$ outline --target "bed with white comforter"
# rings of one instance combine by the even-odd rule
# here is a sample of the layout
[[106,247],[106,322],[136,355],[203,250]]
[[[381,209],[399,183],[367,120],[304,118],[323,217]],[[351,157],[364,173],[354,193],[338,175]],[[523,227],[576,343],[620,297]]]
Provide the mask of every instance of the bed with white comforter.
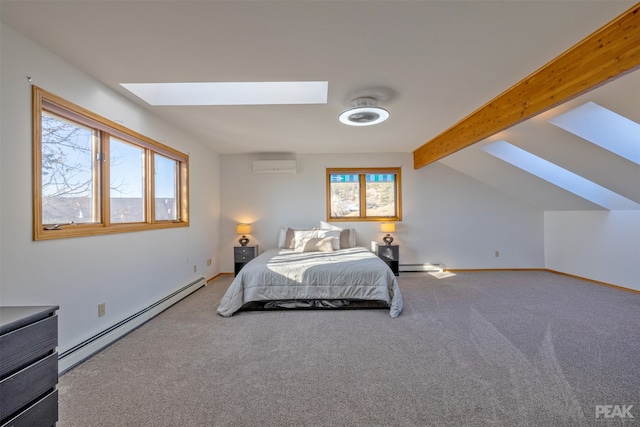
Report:
[[258,301],[302,301],[317,300],[330,301],[334,300],[383,301],[389,306],[391,317],[397,317],[403,309],[402,298],[396,277],[388,266],[372,252],[362,247],[354,247],[328,252],[299,252],[289,249],[274,249],[268,250],[246,264],[234,279],[221,301],[217,310],[220,315],[227,317],[239,310],[246,303]]

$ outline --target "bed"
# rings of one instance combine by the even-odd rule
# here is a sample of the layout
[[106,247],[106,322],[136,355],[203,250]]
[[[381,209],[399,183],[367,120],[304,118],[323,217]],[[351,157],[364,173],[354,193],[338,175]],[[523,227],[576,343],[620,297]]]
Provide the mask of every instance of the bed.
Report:
[[323,251],[301,251],[286,248],[272,249],[266,251],[246,264],[234,279],[221,301],[217,310],[220,315],[229,317],[242,308],[245,304],[260,301],[274,302],[281,307],[321,307],[343,306],[350,301],[383,301],[389,308],[389,314],[395,318],[401,313],[403,307],[401,294],[396,277],[388,266],[367,248],[356,246],[342,249]]

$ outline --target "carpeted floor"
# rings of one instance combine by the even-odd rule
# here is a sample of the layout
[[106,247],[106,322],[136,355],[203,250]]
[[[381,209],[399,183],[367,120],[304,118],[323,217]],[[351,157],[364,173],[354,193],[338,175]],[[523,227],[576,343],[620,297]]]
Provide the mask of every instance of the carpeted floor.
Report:
[[[226,319],[216,315],[216,307],[232,277],[220,277],[60,378],[59,426],[502,426],[640,426],[640,295],[547,272],[465,272],[439,279],[425,273],[404,273],[398,278],[405,306],[401,316],[393,320],[386,310],[343,310],[247,311]],[[597,405],[635,405],[628,411],[635,419],[595,417]]]

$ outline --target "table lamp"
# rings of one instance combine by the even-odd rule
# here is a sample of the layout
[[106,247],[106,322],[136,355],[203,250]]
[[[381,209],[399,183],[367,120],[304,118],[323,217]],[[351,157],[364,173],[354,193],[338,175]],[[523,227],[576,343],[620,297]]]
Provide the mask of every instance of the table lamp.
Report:
[[385,237],[383,237],[383,241],[385,242],[387,246],[392,244],[390,243],[392,243],[394,239],[393,238],[389,233],[391,233],[395,232],[395,223],[391,222],[382,222],[380,228],[383,233],[387,233]]
[[242,236],[239,240],[240,245],[243,246],[247,246],[249,240],[246,236],[246,235],[251,233],[251,224],[245,223],[240,223],[242,224],[237,224],[236,230],[238,235],[242,235]]

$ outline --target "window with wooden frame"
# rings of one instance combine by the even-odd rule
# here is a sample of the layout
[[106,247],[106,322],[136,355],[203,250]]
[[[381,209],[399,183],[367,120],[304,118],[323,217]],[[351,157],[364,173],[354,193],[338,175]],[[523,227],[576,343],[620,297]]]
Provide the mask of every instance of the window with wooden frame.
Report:
[[33,240],[41,240],[189,226],[188,182],[188,155],[182,153],[71,103],[33,85]]
[[401,167],[391,167],[389,168],[326,168],[327,217],[328,221],[401,221]]

